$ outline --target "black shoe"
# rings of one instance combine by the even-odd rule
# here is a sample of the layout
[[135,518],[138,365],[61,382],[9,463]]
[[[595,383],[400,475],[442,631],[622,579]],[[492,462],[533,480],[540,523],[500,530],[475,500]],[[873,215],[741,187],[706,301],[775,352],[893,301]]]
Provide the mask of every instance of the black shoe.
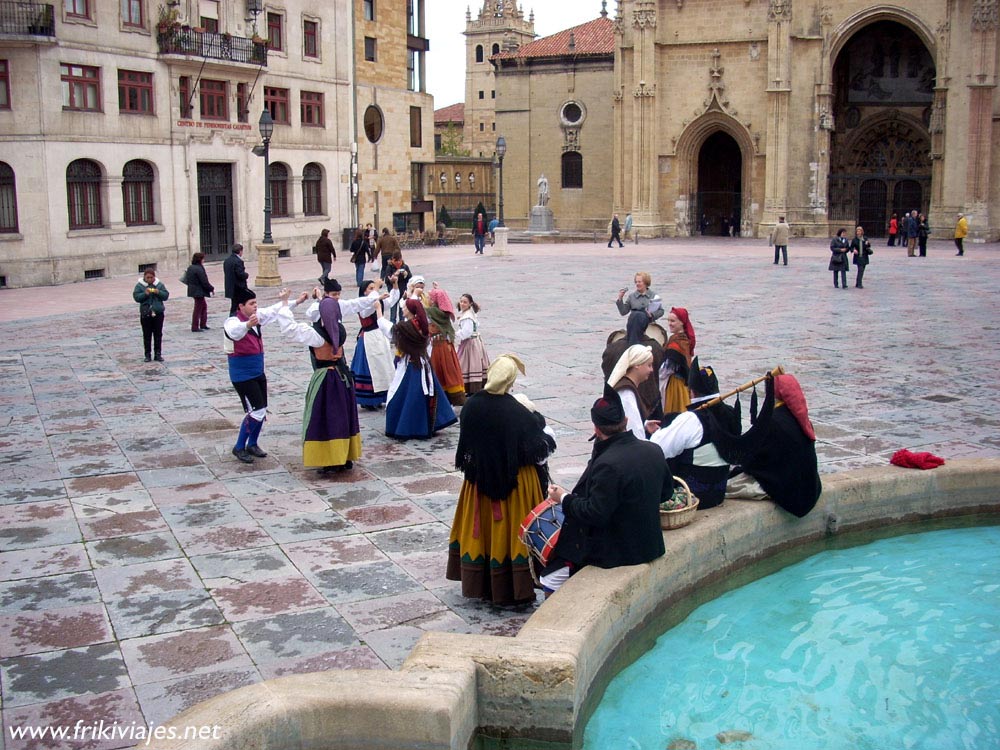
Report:
[[164,362],[164,360],[162,356],[158,354],[154,356],[154,361],[159,362]]
[[267,457],[268,453],[264,451],[257,445],[248,445],[244,451],[254,457],[262,458]]
[[774,265],[778,265],[779,263],[778,261],[774,261],[773,263]]
[[238,460],[244,463],[253,463],[254,459],[252,455],[246,450],[236,449],[238,448],[232,448],[232,453]]
[[864,288],[863,285],[859,284],[857,284],[856,283],[855,288],[863,289]]
[[148,354],[144,356],[144,362],[146,362],[147,363],[152,361],[150,355],[149,356]]
[[203,331],[211,330],[209,326],[202,326],[200,330]]

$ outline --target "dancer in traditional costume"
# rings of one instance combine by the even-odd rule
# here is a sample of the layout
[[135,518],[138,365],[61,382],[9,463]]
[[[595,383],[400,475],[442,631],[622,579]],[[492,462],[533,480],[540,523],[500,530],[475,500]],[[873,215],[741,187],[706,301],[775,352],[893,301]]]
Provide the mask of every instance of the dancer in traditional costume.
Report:
[[606,383],[618,392],[627,420],[627,428],[640,440],[647,440],[646,423],[649,416],[639,392],[640,385],[653,374],[653,355],[650,347],[641,345],[632,345],[622,354],[608,378]]
[[519,523],[545,496],[548,475],[542,476],[546,459],[555,448],[555,442],[544,432],[538,418],[509,393],[518,372],[524,372],[524,365],[513,355],[505,354],[497,358],[489,368],[485,389],[470,397],[463,409],[455,465],[465,474],[450,534],[447,579],[461,581],[463,597],[486,599],[496,604],[515,604],[535,601],[535,590],[528,563],[528,550],[518,537]]
[[[353,469],[353,461],[360,457],[362,447],[353,382],[343,354],[343,343],[347,335],[341,321],[344,313],[362,313],[373,308],[377,290],[370,297],[343,301],[339,299],[341,287],[336,279],[327,278],[324,283],[324,296],[306,315],[315,319],[312,324],[295,322],[291,304],[280,311],[279,322],[283,337],[309,346],[314,371],[307,388],[303,416],[303,466],[318,467],[323,474]],[[304,293],[297,302],[307,299]]]
[[417,438],[422,439],[430,438],[439,430],[456,422],[457,418],[434,373],[428,356],[429,326],[423,305],[415,299],[407,299],[400,307],[404,319],[392,326],[382,315],[377,307],[379,330],[394,343],[396,351],[396,370],[387,394],[386,413],[386,435],[401,439]]
[[483,389],[490,362],[479,331],[478,314],[480,308],[471,295],[467,293],[460,296],[455,339],[466,394],[471,395]]
[[[355,391],[358,405],[367,409],[377,409],[385,404],[389,386],[393,380],[394,369],[392,352],[388,341],[378,330],[377,317],[374,305],[359,314],[361,329],[358,334],[351,364],[351,370],[355,384]],[[381,286],[381,279],[377,283],[372,281],[363,281],[361,285],[361,299]]]
[[424,308],[429,320],[429,329],[432,344],[431,361],[432,367],[445,392],[450,403],[454,406],[459,406],[465,403],[465,390],[460,361],[454,346],[455,330],[453,325],[454,315],[454,307],[446,292],[438,287],[434,281],[434,287],[429,294],[430,305]]
[[696,340],[695,333],[686,308],[673,307],[666,317],[668,330],[670,334],[665,347],[665,359],[660,369],[659,380],[662,391],[661,397],[664,414],[682,412],[686,410],[690,400],[687,382],[691,360],[694,354]]

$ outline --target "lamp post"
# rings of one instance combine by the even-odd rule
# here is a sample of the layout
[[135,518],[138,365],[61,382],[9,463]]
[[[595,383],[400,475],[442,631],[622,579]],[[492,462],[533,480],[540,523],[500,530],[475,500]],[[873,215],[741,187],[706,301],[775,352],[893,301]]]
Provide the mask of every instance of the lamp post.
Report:
[[269,145],[274,127],[274,122],[268,109],[264,109],[261,114],[258,125],[263,140],[264,176],[264,227],[263,244],[272,245],[273,241],[271,230],[271,221],[272,207],[269,174]]
[[503,192],[503,160],[506,152],[507,146],[505,138],[502,135],[498,137],[496,144],[496,150],[499,167],[499,196],[498,217],[499,227],[505,227],[503,209],[504,209]]
[[350,147],[351,159],[351,185],[352,223],[356,229],[359,225],[360,220],[359,213],[359,198],[358,175],[358,147],[356,142],[352,142]]

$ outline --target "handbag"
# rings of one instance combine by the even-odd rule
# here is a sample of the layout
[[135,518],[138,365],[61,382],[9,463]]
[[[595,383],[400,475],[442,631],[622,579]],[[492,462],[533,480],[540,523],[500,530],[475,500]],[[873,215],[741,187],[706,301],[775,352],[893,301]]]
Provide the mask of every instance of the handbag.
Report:
[[189,284],[188,277],[188,270],[187,268],[181,276],[180,275],[179,282],[182,284],[187,285]]
[[151,303],[144,302],[140,304],[140,318],[150,318],[155,317],[155,313],[152,307]]

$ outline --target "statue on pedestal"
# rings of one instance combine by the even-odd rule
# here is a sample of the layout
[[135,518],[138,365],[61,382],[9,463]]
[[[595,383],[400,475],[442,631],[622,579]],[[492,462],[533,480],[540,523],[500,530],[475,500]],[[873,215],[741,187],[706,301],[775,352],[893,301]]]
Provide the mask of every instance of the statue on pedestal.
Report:
[[546,206],[549,199],[549,190],[548,181],[543,172],[537,182],[538,188],[538,206]]

